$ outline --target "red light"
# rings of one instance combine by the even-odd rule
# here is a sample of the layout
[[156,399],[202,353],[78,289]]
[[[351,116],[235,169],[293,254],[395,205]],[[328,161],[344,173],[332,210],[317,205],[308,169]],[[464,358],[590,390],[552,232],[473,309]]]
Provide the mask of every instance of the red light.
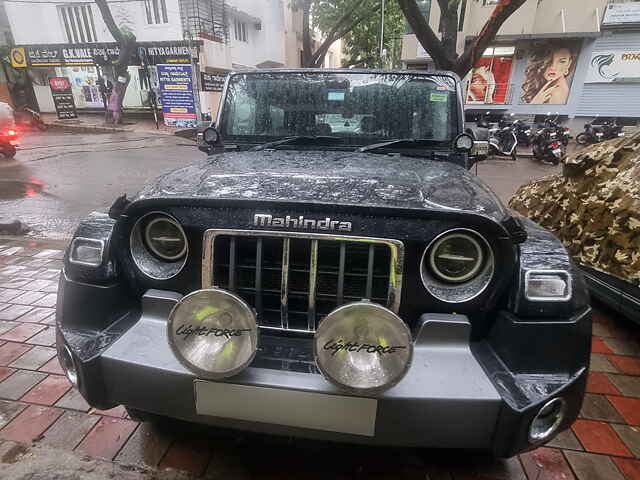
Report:
[[560,147],[560,143],[559,142],[555,142],[551,144],[551,147],[555,149]]

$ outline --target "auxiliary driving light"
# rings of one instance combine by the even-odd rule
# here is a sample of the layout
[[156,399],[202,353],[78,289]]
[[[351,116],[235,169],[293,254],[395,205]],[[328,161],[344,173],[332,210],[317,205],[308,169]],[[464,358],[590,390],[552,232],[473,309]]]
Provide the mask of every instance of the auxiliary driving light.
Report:
[[59,344],[58,348],[58,352],[59,362],[65,374],[72,385],[72,386],[77,388],[79,383],[77,371],[73,357],[67,345],[63,344]]
[[532,421],[529,431],[529,441],[532,443],[539,443],[547,440],[557,431],[565,417],[566,407],[566,402],[561,398],[554,398],[543,405]]
[[194,292],[182,298],[169,315],[168,328],[169,343],[176,357],[185,367],[203,377],[213,379],[225,378],[237,374],[250,364],[256,353],[258,336],[256,318],[254,313],[244,300],[230,292],[219,289],[208,289]]
[[390,388],[401,380],[409,369],[413,352],[413,346],[411,334],[405,323],[391,311],[380,305],[365,301],[342,306],[330,313],[320,324],[314,338],[314,352],[317,365],[325,377],[339,388],[360,393],[382,391]]

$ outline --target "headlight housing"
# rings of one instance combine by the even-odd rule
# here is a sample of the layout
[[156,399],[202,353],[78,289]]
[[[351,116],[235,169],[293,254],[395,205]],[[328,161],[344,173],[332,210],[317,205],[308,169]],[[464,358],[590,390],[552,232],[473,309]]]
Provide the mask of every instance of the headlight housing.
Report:
[[423,284],[429,293],[439,300],[449,303],[463,303],[474,299],[487,288],[493,277],[495,265],[493,251],[482,235],[472,230],[459,228],[447,231],[439,235],[427,246],[422,257],[420,269]]
[[189,247],[186,235],[180,223],[170,215],[160,212],[151,212],[138,219],[131,232],[130,239],[131,256],[138,269],[148,277],[158,280],[167,280],[177,275],[182,269],[186,263]]

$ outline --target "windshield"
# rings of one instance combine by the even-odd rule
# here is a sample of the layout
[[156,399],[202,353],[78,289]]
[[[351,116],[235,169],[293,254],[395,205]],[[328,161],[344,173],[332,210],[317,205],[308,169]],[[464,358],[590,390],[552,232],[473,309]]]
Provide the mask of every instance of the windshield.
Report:
[[444,76],[388,73],[298,72],[234,74],[230,79],[223,109],[220,128],[225,142],[257,144],[294,136],[324,136],[339,137],[338,145],[361,146],[377,142],[408,138],[433,141],[448,146],[456,135],[457,105],[455,82],[452,78]]

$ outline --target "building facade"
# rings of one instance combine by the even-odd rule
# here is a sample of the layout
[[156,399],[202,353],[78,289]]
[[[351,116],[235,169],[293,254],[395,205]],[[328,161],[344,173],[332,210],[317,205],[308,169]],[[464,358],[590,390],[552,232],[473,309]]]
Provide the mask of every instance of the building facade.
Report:
[[[130,109],[149,109],[158,95],[158,64],[193,64],[193,87],[199,91],[200,110],[215,115],[220,97],[220,81],[227,72],[234,70],[300,65],[302,19],[300,13],[292,8],[288,0],[113,0],[109,5],[116,24],[123,30],[133,32],[138,42],[138,48],[129,68],[130,81],[124,100],[124,107]],[[68,0],[40,2],[9,2],[3,2],[14,44],[25,56],[24,68],[28,70],[38,108],[46,113],[55,111],[48,80],[52,77],[66,77],[70,80],[76,106],[79,110],[104,109],[104,99],[100,92],[100,84],[109,78],[109,71],[119,51],[95,3],[87,0]]]
[[[550,112],[558,115],[577,130],[595,117],[617,118],[626,125],[633,126],[640,124],[640,1],[576,0],[528,0],[501,28],[495,41],[465,80],[466,96],[466,108],[469,117],[485,111],[540,118]],[[458,51],[462,52],[465,45],[479,33],[495,6],[496,0],[461,0],[463,12],[459,21]],[[408,68],[431,68],[434,64],[411,32],[404,36],[402,58]],[[426,0],[421,5],[434,31],[438,30],[440,13],[437,2]]]

